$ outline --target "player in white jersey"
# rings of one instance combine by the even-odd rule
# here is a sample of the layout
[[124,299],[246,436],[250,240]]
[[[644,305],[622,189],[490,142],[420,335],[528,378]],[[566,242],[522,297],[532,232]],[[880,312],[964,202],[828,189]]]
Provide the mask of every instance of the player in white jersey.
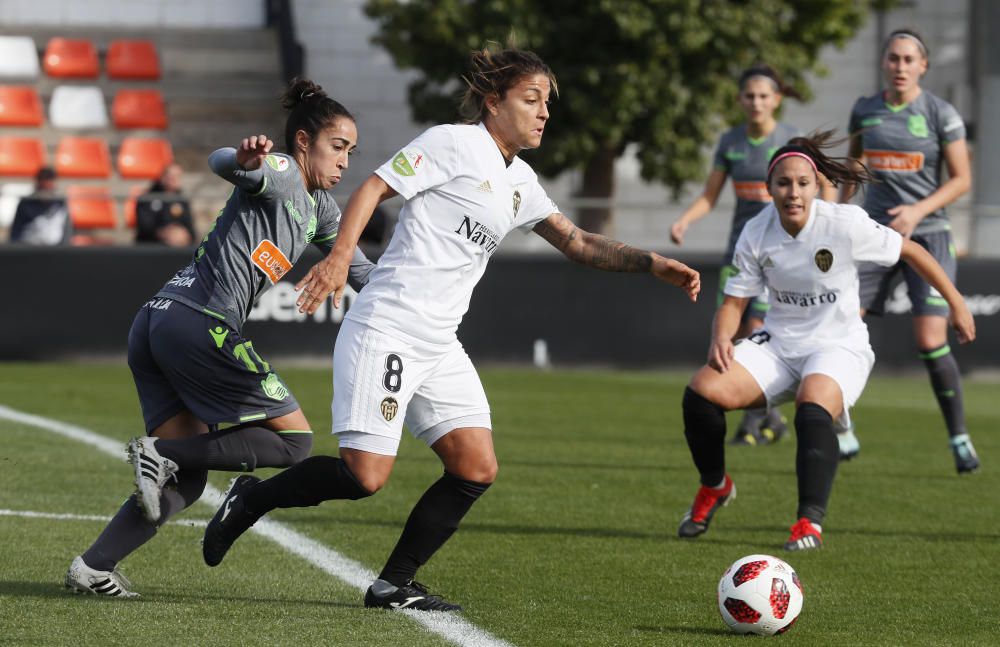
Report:
[[[953,283],[958,269],[946,207],[970,189],[972,176],[963,119],[952,105],[920,87],[920,80],[929,67],[927,47],[915,30],[892,31],[884,44],[882,64],[888,87],[877,95],[859,98],[851,112],[849,131],[853,137],[849,156],[864,161],[879,181],[867,190],[863,206],[872,218],[926,248],[945,269]],[[959,366],[948,344],[947,325],[948,308],[940,294],[903,264],[890,267],[865,266],[861,270],[861,306],[868,314],[881,315],[895,274],[902,273],[912,307],[913,329],[917,345],[946,424],[957,473],[974,472],[980,464],[966,427]],[[852,450],[857,452],[857,441],[853,436],[841,437]],[[846,200],[853,187],[845,187],[841,197]],[[942,169],[946,168],[948,178],[942,182]]]
[[[802,99],[795,90],[785,84],[778,73],[770,65],[758,64],[740,74],[738,99],[747,120],[723,133],[716,147],[712,169],[703,191],[670,228],[670,237],[675,244],[682,245],[684,235],[690,226],[711,212],[718,200],[727,179],[731,177],[736,200],[732,223],[721,270],[718,292],[718,306],[724,298],[723,288],[734,270],[732,263],[736,243],[745,224],[771,202],[766,186],[765,179],[768,163],[775,150],[802,133],[794,126],[777,120],[775,116],[785,96]],[[768,444],[785,436],[787,432],[786,422],[778,409],[745,411],[731,444],[749,445]],[[736,336],[741,339],[762,325],[768,308],[766,295],[761,295],[750,302]]]
[[[862,392],[874,362],[866,327],[859,313],[858,264],[867,261],[889,266],[902,259],[947,299],[961,342],[971,341],[976,336],[972,316],[943,269],[924,248],[873,220],[859,207],[816,200],[820,173],[836,184],[871,179],[864,167],[855,170],[832,160],[824,154],[831,132],[795,139],[775,153],[768,170],[768,189],[774,201],[745,226],[736,247],[734,263],[739,272],[727,282],[725,299],[715,315],[708,364],[696,373],[683,395],[685,435],[702,484],[678,531],[681,537],[690,538],[704,534],[715,511],[734,497],[735,487],[725,468],[725,411],[795,400],[796,464],[799,496],[796,520],[785,546],[788,551],[821,547],[821,528],[839,459],[834,419],[844,420]],[[731,341],[749,299],[767,289],[771,304],[764,327],[736,345]]]
[[206,555],[218,564],[234,540],[262,515],[275,508],[316,505],[325,500],[368,497],[383,486],[391,473],[404,420],[411,433],[428,444],[441,460],[446,472],[417,503],[389,560],[365,596],[366,607],[449,611],[461,609],[413,581],[416,571],[448,540],[466,513],[497,477],[497,461],[493,447],[489,405],[476,371],[455,334],[473,290],[502,239],[513,230],[536,232],[574,261],[604,270],[650,273],[658,279],[679,286],[694,300],[700,289],[699,274],[679,262],[577,229],[546,195],[530,167],[516,156],[521,150],[539,147],[548,118],[549,95],[556,90],[554,74],[534,53],[515,49],[474,52],[465,105],[469,124],[432,127],[383,165],[354,192],[346,208],[335,249],[301,280],[300,308],[309,313],[332,291],[338,301],[344,287],[346,257],[379,202],[400,194],[405,201],[393,238],[339,332],[334,355],[334,431],[339,437],[341,458],[313,457],[273,478],[234,491],[205,532]]

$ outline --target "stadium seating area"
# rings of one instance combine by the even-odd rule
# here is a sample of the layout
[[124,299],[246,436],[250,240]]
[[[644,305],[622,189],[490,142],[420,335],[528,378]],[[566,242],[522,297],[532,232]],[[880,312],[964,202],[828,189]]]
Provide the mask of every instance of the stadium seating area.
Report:
[[[210,31],[167,30],[140,34],[95,30],[61,33],[41,28],[24,35],[0,30],[0,229],[9,225],[18,197],[30,192],[38,169],[48,164],[57,171],[59,187],[67,197],[79,244],[126,243],[133,239],[135,200],[175,157],[185,169],[185,187],[202,227],[216,211],[227,189],[211,179],[204,164],[208,152],[220,146],[235,144],[236,133],[271,132],[281,123],[276,99],[281,87],[273,36],[265,30],[228,35]],[[167,73],[163,50],[172,48],[173,65]],[[241,37],[247,42],[245,52],[228,41]]]

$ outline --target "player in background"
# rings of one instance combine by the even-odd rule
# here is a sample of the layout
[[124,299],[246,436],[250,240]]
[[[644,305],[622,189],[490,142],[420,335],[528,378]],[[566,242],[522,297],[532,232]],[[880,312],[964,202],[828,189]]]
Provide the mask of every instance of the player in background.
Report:
[[[957,274],[955,249],[945,208],[971,189],[971,171],[964,121],[952,105],[919,86],[929,66],[927,46],[915,31],[903,29],[892,32],[883,45],[882,64],[887,86],[882,93],[858,99],[851,112],[849,130],[853,136],[848,155],[866,163],[878,181],[868,188],[862,205],[871,217],[928,250],[946,271],[953,283]],[[949,347],[947,329],[948,305],[939,293],[910,267],[898,264],[890,267],[866,266],[861,267],[861,308],[867,313],[882,315],[893,277],[901,270],[912,304],[913,330],[921,359],[924,363],[947,428],[958,474],[976,471],[980,464],[966,426],[959,366]],[[841,437],[844,454],[858,453],[858,440],[851,434]],[[848,200],[856,188],[848,184],[841,191],[842,202]],[[942,169],[947,169],[948,180],[942,181]]]
[[574,261],[608,271],[645,273],[682,288],[694,301],[700,289],[699,274],[679,262],[578,229],[547,196],[533,171],[517,154],[539,146],[549,117],[549,94],[557,91],[553,73],[535,53],[516,49],[487,48],[473,53],[464,105],[467,124],[431,127],[375,171],[350,197],[333,251],[300,281],[300,309],[311,313],[332,291],[339,302],[353,245],[378,204],[398,194],[405,200],[394,234],[363,292],[353,304],[339,332],[334,353],[333,432],[339,436],[340,457],[313,456],[264,482],[248,475],[237,478],[224,503],[206,529],[203,552],[208,565],[218,565],[233,542],[260,517],[273,509],[319,505],[323,500],[368,498],[384,486],[393,468],[403,424],[440,457],[445,473],[427,490],[412,511],[394,550],[364,599],[365,607],[446,611],[461,610],[414,580],[417,572],[451,536],[476,500],[485,493],[498,475],[489,405],[478,374],[455,334],[475,287],[501,240],[512,231],[534,231]]
[[[285,129],[289,154],[270,154],[273,142],[263,135],[245,138],[237,149],[218,149],[208,160],[213,171],[236,187],[191,261],[139,310],[129,334],[128,361],[134,377],[148,436],[131,440],[127,450],[135,471],[137,491],[125,503],[90,548],[74,559],[64,581],[75,592],[124,597],[136,597],[117,570],[118,563],[155,535],[160,525],[198,500],[206,484],[207,470],[250,471],[260,467],[287,467],[307,457],[312,445],[312,431],[293,394],[240,330],[255,301],[287,272],[311,243],[329,252],[337,235],[340,211],[328,190],[340,180],[358,140],[355,121],[349,112],[310,81],[298,80],[290,85],[282,99],[289,112]],[[352,284],[359,289],[374,266],[358,251],[352,256]]]
[[[797,520],[784,547],[789,551],[821,547],[823,522],[839,458],[834,419],[844,418],[861,394],[874,362],[866,325],[859,314],[858,265],[867,261],[890,267],[902,260],[940,292],[952,308],[953,322],[963,343],[976,337],[972,315],[945,271],[923,247],[870,219],[862,208],[817,200],[819,175],[835,183],[868,181],[871,177],[863,167],[854,168],[826,157],[822,149],[834,145],[828,131],[808,138],[795,138],[775,153],[766,176],[773,203],[747,224],[736,245],[734,264],[738,272],[725,285],[725,299],[715,315],[707,364],[694,375],[683,397],[684,432],[702,484],[678,531],[681,538],[695,538],[706,531],[715,511],[734,497],[737,489],[725,468],[725,411],[753,406],[774,405],[794,398],[798,492]],[[744,340],[732,341],[749,300],[767,289],[771,306],[763,328]]]
[[[715,206],[728,177],[732,178],[736,201],[730,233],[720,273],[718,303],[722,302],[725,283],[734,272],[732,262],[735,245],[745,224],[772,201],[765,182],[768,162],[775,150],[800,133],[798,129],[775,118],[784,96],[802,99],[793,88],[786,86],[776,71],[767,64],[758,64],[744,71],[739,78],[739,101],[747,120],[723,133],[716,147],[712,169],[702,193],[671,226],[670,237],[675,244],[682,245],[685,232],[693,224],[708,214]],[[775,442],[787,433],[786,422],[778,409],[747,410],[731,443],[752,445]],[[766,295],[761,295],[751,301],[735,337],[743,338],[762,326],[768,307]],[[824,186],[830,193],[826,198],[833,199],[832,190]]]

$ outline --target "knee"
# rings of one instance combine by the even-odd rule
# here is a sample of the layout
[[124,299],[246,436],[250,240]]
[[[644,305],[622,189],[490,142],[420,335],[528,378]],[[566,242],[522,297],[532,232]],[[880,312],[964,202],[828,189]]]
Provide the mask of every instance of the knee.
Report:
[[691,406],[692,394],[711,404],[725,411],[737,408],[740,406],[726,389],[722,388],[717,379],[705,378],[700,371],[692,380],[685,392],[684,406]]
[[487,485],[495,482],[498,474],[498,464],[494,455],[490,455],[465,467],[461,472],[455,475],[465,480]]
[[384,487],[388,480],[388,475],[379,474],[368,472],[356,473],[358,472],[352,472],[359,486],[366,492],[368,496],[375,494]]

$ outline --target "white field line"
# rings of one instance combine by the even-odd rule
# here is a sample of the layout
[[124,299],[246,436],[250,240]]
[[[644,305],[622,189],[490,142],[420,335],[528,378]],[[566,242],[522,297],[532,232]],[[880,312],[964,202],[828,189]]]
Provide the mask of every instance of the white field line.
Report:
[[[279,522],[263,518],[250,529],[359,591],[364,591],[378,574],[361,564]],[[514,647],[510,643],[493,636],[486,631],[456,615],[403,610],[398,612],[448,641],[462,647]],[[119,442],[86,429],[59,421],[19,411],[0,405],[0,418],[43,429],[64,437],[84,443],[114,458],[124,459],[125,447]],[[199,501],[215,510],[223,503],[223,493],[209,484]]]
[[[111,517],[99,515],[83,515],[64,513],[54,513],[34,511],[4,509],[0,509],[0,517],[6,516],[50,520],[89,521],[101,521],[106,522],[110,521]],[[199,527],[203,528],[207,526],[208,520],[202,519],[193,519],[189,520],[169,521],[167,525],[174,525],[194,527]]]

